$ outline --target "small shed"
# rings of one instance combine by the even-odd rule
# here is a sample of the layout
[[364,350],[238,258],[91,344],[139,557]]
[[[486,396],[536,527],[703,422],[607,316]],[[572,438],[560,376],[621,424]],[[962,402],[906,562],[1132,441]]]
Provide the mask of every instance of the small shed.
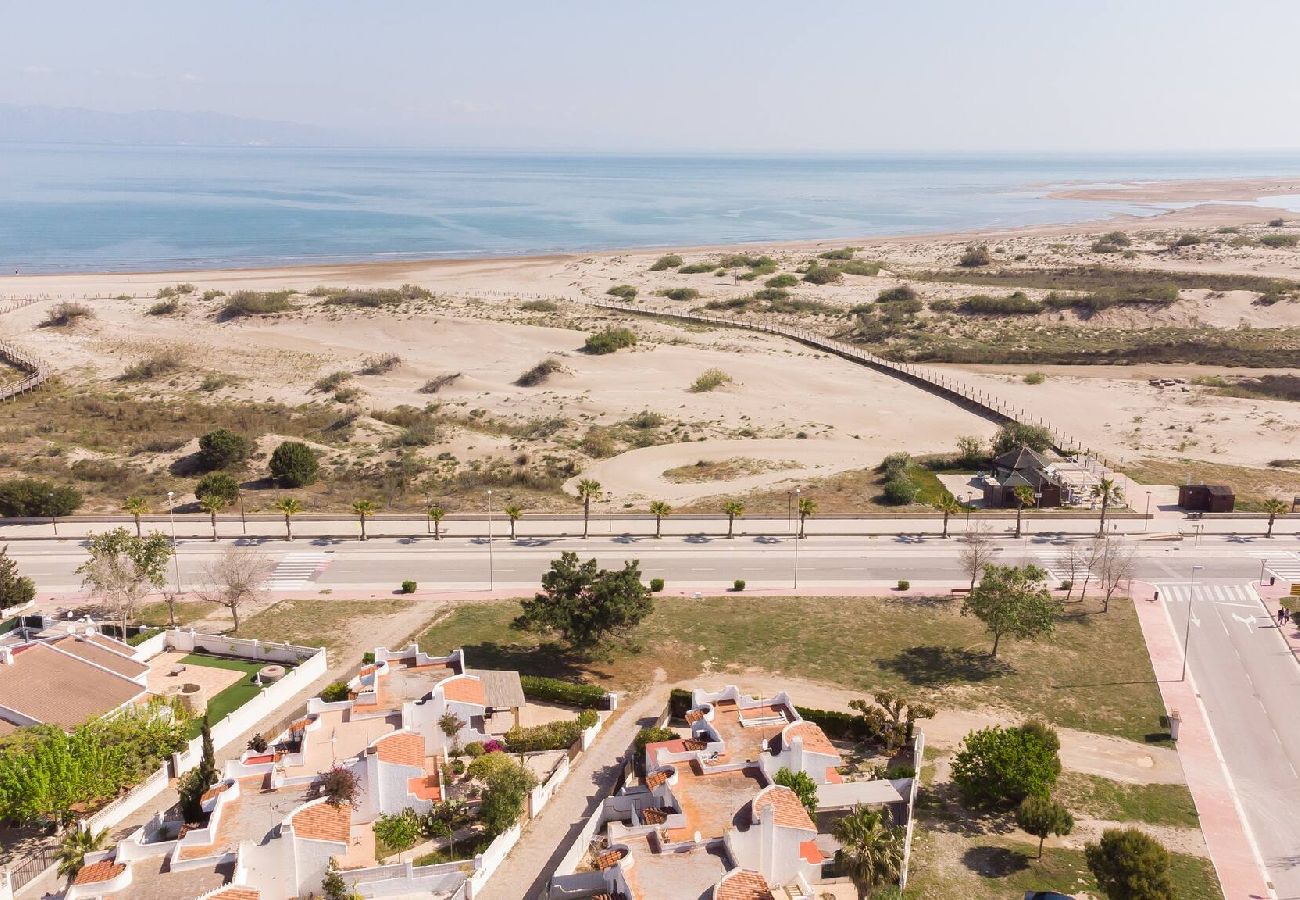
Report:
[[1231,487],[1226,485],[1186,484],[1179,487],[1178,505],[1187,510],[1210,512],[1233,512],[1235,505],[1235,495]]

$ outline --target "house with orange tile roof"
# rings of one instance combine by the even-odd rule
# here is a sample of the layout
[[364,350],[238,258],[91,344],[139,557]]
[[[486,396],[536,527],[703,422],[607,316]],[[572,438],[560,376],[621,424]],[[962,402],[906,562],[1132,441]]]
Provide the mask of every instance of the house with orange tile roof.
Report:
[[0,720],[14,727],[49,724],[71,730],[84,723],[141,702],[146,698],[148,666],[135,660],[130,645],[93,633],[68,634],[52,640],[33,640],[15,645],[0,647]]
[[[550,900],[574,900],[605,895],[635,900],[669,900],[686,897],[719,900],[812,900],[837,847],[828,822],[860,803],[887,806],[894,821],[902,825],[910,816],[911,779],[856,781],[841,776],[842,755],[817,724],[803,719],[785,691],[771,698],[749,697],[730,685],[714,693],[696,688],[685,719],[689,734],[645,746],[645,777],[602,803],[560,865],[550,884]],[[807,773],[818,785],[817,818],[812,817],[795,792],[774,782],[781,768]]]

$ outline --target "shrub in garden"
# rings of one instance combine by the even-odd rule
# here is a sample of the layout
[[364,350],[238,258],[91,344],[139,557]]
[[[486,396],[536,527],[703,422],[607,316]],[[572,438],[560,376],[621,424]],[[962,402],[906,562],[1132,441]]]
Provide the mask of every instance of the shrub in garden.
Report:
[[412,580],[404,580],[401,585],[401,592],[404,594],[411,594],[415,592],[418,586],[416,581]]
[[348,684],[342,681],[335,681],[324,688],[319,695],[322,700],[329,703],[345,701],[349,698],[350,690]]
[[665,579],[658,577],[650,579],[649,585],[652,592],[662,592],[665,586]]

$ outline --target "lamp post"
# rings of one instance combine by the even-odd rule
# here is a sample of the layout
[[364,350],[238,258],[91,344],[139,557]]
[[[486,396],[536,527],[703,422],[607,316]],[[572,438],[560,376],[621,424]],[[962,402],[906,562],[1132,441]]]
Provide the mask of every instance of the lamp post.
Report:
[[50,504],[50,514],[53,531],[54,536],[58,537],[56,514],[54,503],[54,493],[51,491],[48,496]]
[[432,534],[432,518],[429,514],[432,508],[431,495],[427,492],[425,496],[426,526],[426,534]]
[[793,587],[796,591],[798,588],[799,562],[799,536],[797,531],[794,536],[794,555],[793,578]]
[[1187,621],[1185,627],[1183,660],[1180,681],[1184,681],[1186,676],[1189,647],[1190,632],[1193,610],[1193,604],[1196,594],[1196,573],[1205,567],[1195,564],[1192,568],[1192,580],[1189,592]]
[[492,513],[492,490],[488,488],[487,493],[488,533],[489,577],[489,591],[494,590],[494,567],[493,544],[493,532],[492,528],[493,524]]
[[605,500],[607,511],[608,530],[611,535],[613,534],[612,501],[613,497],[612,491],[605,491]]
[[167,496],[169,512],[169,517],[172,535],[173,559],[174,565],[177,595],[179,596],[182,592],[181,578],[179,565],[178,546],[174,516],[174,491],[168,491]]
[[1144,527],[1143,529],[1144,533],[1148,531],[1150,516],[1151,492],[1146,490],[1146,505],[1144,515]]

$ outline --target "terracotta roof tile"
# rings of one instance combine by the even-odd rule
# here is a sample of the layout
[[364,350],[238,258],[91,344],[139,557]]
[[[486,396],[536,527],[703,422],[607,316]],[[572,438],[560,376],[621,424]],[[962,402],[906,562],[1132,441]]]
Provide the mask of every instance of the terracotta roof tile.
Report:
[[347,843],[350,835],[351,807],[346,804],[335,805],[325,802],[306,807],[293,815],[292,822],[296,835],[306,839]]
[[648,807],[640,810],[640,818],[642,823],[648,825],[657,825],[662,824],[666,821],[669,811],[661,808],[653,807]]
[[664,784],[668,781],[670,773],[666,771],[658,771],[649,774],[646,779],[646,786],[652,789]]
[[126,869],[125,864],[119,864],[112,860],[106,859],[82,867],[77,873],[74,880],[75,885],[98,883],[107,881],[117,876]]
[[707,742],[696,739],[687,739],[683,741],[683,749],[687,751],[701,751],[707,748]]
[[95,640],[96,636],[77,636],[69,635],[50,642],[57,648],[127,678],[135,678],[148,671],[148,666],[106,647]]
[[704,715],[703,711],[697,710],[691,710],[686,713],[685,720],[688,724],[693,724],[703,719]]
[[486,706],[486,696],[481,682],[475,678],[464,676],[445,681],[441,685],[445,699],[449,701],[472,704]]
[[802,721],[789,726],[784,732],[783,742],[791,740],[797,736],[803,739],[804,750],[821,754],[839,756],[839,753],[819,726],[812,722]]
[[73,728],[118,708],[145,693],[144,686],[90,664],[79,656],[57,650],[42,643],[35,643],[14,651],[12,664],[0,665],[0,704],[39,722]]
[[624,857],[624,851],[620,850],[611,850],[599,854],[595,860],[595,865],[597,869],[604,870],[615,866]]
[[407,732],[396,732],[382,738],[376,745],[377,756],[380,761],[407,766],[423,768],[425,756],[425,741],[421,735]]
[[260,900],[261,895],[259,891],[253,888],[238,886],[231,886],[207,896],[206,900]]
[[770,806],[775,810],[774,821],[778,826],[802,829],[816,833],[816,827],[796,794],[788,788],[776,784],[764,789],[752,803],[754,821],[757,821],[762,811]]
[[718,884],[714,889],[713,900],[774,900],[774,896],[763,877],[755,872],[740,870],[731,870]]

